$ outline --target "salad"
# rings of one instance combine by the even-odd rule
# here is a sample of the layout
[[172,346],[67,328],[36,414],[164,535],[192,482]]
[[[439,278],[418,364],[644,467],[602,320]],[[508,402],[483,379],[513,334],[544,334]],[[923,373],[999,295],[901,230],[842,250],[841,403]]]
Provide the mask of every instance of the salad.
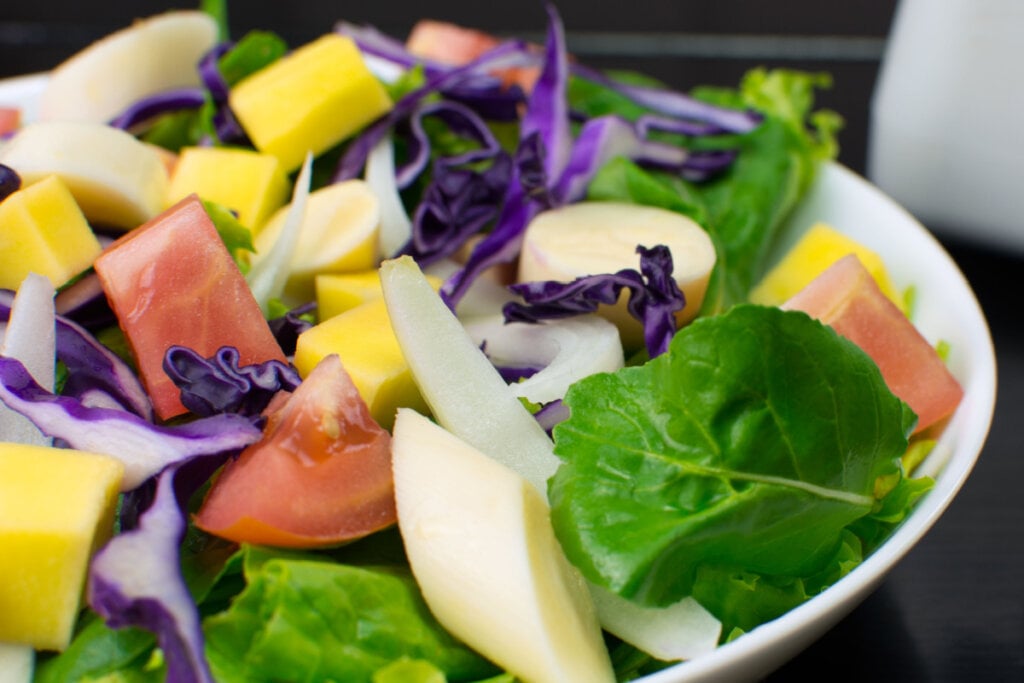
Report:
[[[827,589],[880,545],[932,484],[912,474],[962,395],[940,356],[913,328],[911,298],[893,291],[871,251],[818,227],[775,270],[768,261],[785,221],[836,148],[837,116],[814,110],[814,91],[829,84],[825,75],[755,69],[738,85],[676,93],[639,74],[595,71],[568,54],[558,10],[549,5],[545,45],[503,40],[458,27],[423,21],[405,42],[344,21],[308,45],[290,46],[270,31],[228,37],[222,6],[152,18],[99,43],[53,72],[37,120],[14,126],[0,147],[0,213],[30,247],[0,247],[8,266],[0,310],[9,321],[0,364],[4,471],[9,481],[44,481],[17,501],[90,499],[95,529],[73,528],[65,562],[57,570],[0,562],[0,576],[44,578],[1,599],[14,606],[0,635],[33,655],[36,681],[254,680],[453,681],[634,680],[749,633]],[[177,56],[151,77],[109,84],[98,65],[162,46]],[[71,482],[57,476],[53,451],[96,453],[97,466]],[[43,548],[30,521],[0,532],[19,539],[30,564]],[[18,607],[44,596],[64,621],[55,627]]]

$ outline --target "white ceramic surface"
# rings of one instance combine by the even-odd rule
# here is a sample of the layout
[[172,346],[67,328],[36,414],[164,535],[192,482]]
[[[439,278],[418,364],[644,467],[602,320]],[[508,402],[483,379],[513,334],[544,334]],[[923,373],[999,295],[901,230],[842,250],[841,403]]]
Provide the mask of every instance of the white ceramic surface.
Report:
[[[885,258],[896,286],[917,288],[916,323],[930,341],[946,340],[952,346],[948,362],[965,389],[965,399],[943,434],[939,444],[923,467],[925,472],[937,477],[936,486],[920,502],[912,514],[883,546],[854,571],[823,594],[796,609],[701,658],[674,666],[642,679],[643,683],[739,682],[763,677],[813,642],[863,600],[939,518],[968,477],[986,439],[993,413],[996,389],[994,352],[986,320],[967,282],[941,245],[907,212],[865,180],[838,164],[826,164],[810,193],[789,222],[779,253],[814,221],[825,221],[876,250]],[[46,77],[37,75],[0,82],[0,103],[26,104],[29,117]]]

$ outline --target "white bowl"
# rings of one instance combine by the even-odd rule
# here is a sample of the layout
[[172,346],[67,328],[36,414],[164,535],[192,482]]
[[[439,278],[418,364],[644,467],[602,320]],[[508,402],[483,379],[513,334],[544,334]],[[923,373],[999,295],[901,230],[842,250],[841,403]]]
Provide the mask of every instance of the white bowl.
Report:
[[852,572],[823,593],[795,609],[704,656],[640,679],[645,683],[689,683],[719,681],[734,683],[762,678],[786,662],[836,624],[871,593],[891,570],[936,522],[965,482],[981,451],[992,421],[996,391],[995,355],[987,323],[969,283],[936,239],[910,214],[861,177],[839,164],[825,163],[813,188],[789,221],[777,252],[781,254],[810,224],[821,220],[879,252],[885,261],[897,289],[913,286],[916,291],[914,322],[931,342],[943,340],[950,344],[949,367],[965,389],[964,398],[937,445],[918,472],[935,477],[937,483],[887,541]]
[[[641,679],[645,683],[739,682],[761,678],[787,661],[844,617],[876,588],[891,568],[922,538],[952,501],[973,468],[989,430],[993,414],[996,390],[995,356],[987,323],[973,292],[954,262],[930,233],[906,211],[865,180],[839,164],[826,163],[805,200],[790,219],[776,253],[780,254],[813,222],[824,221],[882,254],[897,288],[914,287],[917,293],[914,320],[925,336],[934,343],[942,339],[950,344],[949,366],[965,390],[964,399],[920,472],[936,477],[936,485],[920,502],[890,539],[846,577],[816,598],[705,656],[669,668]],[[24,106],[27,120],[34,116],[35,102],[45,83],[44,74],[0,81],[0,104]]]

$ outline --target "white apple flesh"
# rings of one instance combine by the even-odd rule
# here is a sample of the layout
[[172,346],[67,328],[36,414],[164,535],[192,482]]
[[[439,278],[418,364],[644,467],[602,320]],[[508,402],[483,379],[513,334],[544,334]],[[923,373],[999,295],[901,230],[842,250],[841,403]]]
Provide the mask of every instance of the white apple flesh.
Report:
[[547,502],[527,480],[410,409],[400,409],[393,429],[393,466],[399,527],[414,575],[433,614],[447,630],[477,651],[528,683],[579,681],[598,683],[615,679],[586,584],[566,558],[551,528]]
[[190,10],[169,12],[139,21],[96,42],[77,53],[57,67],[50,75],[40,101],[39,120],[80,121],[106,124],[136,101],[154,93],[201,84],[197,65],[203,55],[213,47],[217,39],[217,27],[212,17],[203,12]]

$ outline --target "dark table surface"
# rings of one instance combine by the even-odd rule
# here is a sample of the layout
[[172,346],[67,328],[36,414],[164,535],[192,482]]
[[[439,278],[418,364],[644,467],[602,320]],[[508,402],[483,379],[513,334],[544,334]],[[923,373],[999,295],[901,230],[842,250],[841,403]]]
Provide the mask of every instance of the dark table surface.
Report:
[[[1024,409],[1024,333],[1018,285],[1011,286],[1024,270],[1024,256],[968,239],[971,225],[930,226],[968,277],[989,320],[997,354],[999,394],[990,436],[972,475],[946,513],[873,594],[825,636],[766,680],[895,681],[1024,681],[1024,492],[1024,431],[1013,425]],[[839,160],[856,171],[864,173],[871,95],[896,1],[890,0],[867,3],[821,3],[811,0],[766,3],[755,0],[632,0],[626,13],[621,3],[559,2],[572,50],[581,59],[594,65],[641,69],[683,89],[698,83],[735,84],[746,69],[758,65],[829,71],[835,86],[820,96],[820,105],[839,111],[846,120]],[[132,17],[144,16],[175,4],[156,1],[85,3],[71,0],[42,3],[4,3],[0,10],[0,77],[43,70]],[[286,3],[256,2],[234,3],[231,28],[237,36],[249,28],[273,28],[294,44],[328,30],[336,19],[367,22],[401,37],[426,10],[409,1],[341,4],[296,0]],[[540,38],[545,23],[540,3],[485,4],[466,0],[435,0],[429,12],[433,16],[499,32]]]

